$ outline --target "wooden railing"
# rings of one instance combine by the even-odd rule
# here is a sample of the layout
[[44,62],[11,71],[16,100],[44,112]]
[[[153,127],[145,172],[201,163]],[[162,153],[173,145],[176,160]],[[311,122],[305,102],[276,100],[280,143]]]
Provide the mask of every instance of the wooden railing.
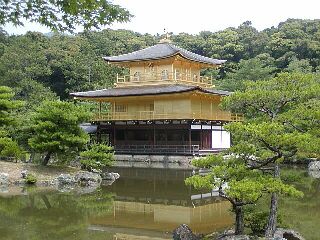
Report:
[[243,121],[243,116],[240,114],[234,114],[226,112],[204,113],[198,113],[200,112],[192,113],[185,113],[181,112],[173,113],[160,113],[153,111],[141,111],[136,113],[120,112],[98,113],[93,120],[96,121],[104,121],[123,120],[130,121],[130,120],[134,121],[139,120],[168,120],[172,119],[179,120],[186,120],[190,119],[191,120],[195,119],[200,120],[209,120],[232,121]]
[[199,145],[117,145],[114,147],[116,155],[117,154],[124,154],[128,153],[129,154],[162,154],[171,154],[192,155],[199,155]]
[[117,74],[117,78],[116,85],[117,87],[130,86],[146,84],[150,85],[180,83],[190,85],[196,85],[204,87],[213,87],[212,81],[214,80],[210,77],[181,73],[174,71],[176,72],[158,73],[157,72],[151,73],[132,75],[125,75],[121,76]]

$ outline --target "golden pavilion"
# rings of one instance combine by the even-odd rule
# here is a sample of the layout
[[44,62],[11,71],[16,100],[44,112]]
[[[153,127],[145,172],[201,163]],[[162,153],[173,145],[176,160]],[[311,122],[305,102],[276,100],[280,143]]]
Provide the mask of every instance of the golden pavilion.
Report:
[[117,75],[114,88],[83,92],[78,92],[70,94],[74,99],[78,99],[96,102],[100,109],[91,123],[97,126],[96,135],[99,141],[106,141],[115,148],[116,154],[135,154],[192,155],[217,151],[230,147],[230,134],[224,130],[223,125],[228,122],[241,120],[241,116],[224,111],[219,108],[222,97],[231,94],[228,92],[214,89],[212,78],[201,76],[200,71],[207,68],[219,68],[225,61],[202,56],[178,47],[167,41],[163,41],[153,46],[134,52],[117,56],[103,57],[107,63],[127,68],[130,74],[122,76]]

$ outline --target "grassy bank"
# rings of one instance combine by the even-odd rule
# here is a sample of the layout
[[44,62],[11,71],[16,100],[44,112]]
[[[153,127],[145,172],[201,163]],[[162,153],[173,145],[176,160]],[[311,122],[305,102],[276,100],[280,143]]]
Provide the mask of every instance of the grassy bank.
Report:
[[24,180],[22,178],[21,171],[26,170],[37,178],[38,182],[44,181],[48,181],[53,180],[53,179],[61,174],[69,173],[71,174],[77,172],[79,169],[71,167],[63,166],[43,166],[29,163],[25,163],[19,162],[18,163],[10,162],[0,161],[0,172],[3,173],[7,173],[9,176],[9,184],[12,184],[17,183],[22,180]]

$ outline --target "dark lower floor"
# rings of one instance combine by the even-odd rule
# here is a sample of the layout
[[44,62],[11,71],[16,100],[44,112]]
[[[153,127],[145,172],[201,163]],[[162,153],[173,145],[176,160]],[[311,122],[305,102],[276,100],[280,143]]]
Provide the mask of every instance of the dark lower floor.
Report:
[[202,150],[207,151],[228,148],[230,145],[230,136],[223,128],[222,124],[213,123],[189,122],[175,121],[137,122],[120,122],[97,123],[97,130],[93,137],[97,142],[105,142],[113,146],[117,154],[159,154],[196,155]]

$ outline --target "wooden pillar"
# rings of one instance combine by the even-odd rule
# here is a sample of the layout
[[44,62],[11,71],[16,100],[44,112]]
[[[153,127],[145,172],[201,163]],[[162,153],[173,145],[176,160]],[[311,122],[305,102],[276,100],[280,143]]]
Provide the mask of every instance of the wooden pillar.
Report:
[[116,145],[116,126],[117,125],[113,124],[113,142],[114,148]]
[[209,143],[209,148],[212,149],[212,130],[210,130],[210,134]]
[[201,122],[200,136],[200,146],[199,144],[200,148],[201,149],[202,149],[202,145],[204,144],[202,144],[203,138],[202,140],[203,136],[202,129],[202,124]]
[[213,100],[214,99],[210,98],[210,119],[212,119],[213,115],[213,109],[212,111],[213,105],[212,104]]
[[99,119],[101,119],[101,115],[102,103],[103,102],[99,101]]
[[[199,119],[202,119],[202,99],[200,95],[199,99],[200,103],[200,114]],[[202,129],[202,128],[201,127],[201,129]]]
[[101,128],[100,123],[97,124],[97,128],[96,137],[98,139],[96,139],[98,143],[101,143]]
[[166,127],[165,130],[165,145],[168,145],[168,132]]
[[156,135],[155,122],[153,124],[153,146],[157,145],[156,144]]
[[191,123],[189,126],[189,142],[190,152],[191,150],[192,143],[191,134]]
[[171,64],[172,72],[171,70],[172,80],[175,80],[174,76],[175,77],[174,71],[174,67],[173,63]]
[[125,128],[124,135],[125,146],[126,145],[128,145],[127,132],[127,128]]

